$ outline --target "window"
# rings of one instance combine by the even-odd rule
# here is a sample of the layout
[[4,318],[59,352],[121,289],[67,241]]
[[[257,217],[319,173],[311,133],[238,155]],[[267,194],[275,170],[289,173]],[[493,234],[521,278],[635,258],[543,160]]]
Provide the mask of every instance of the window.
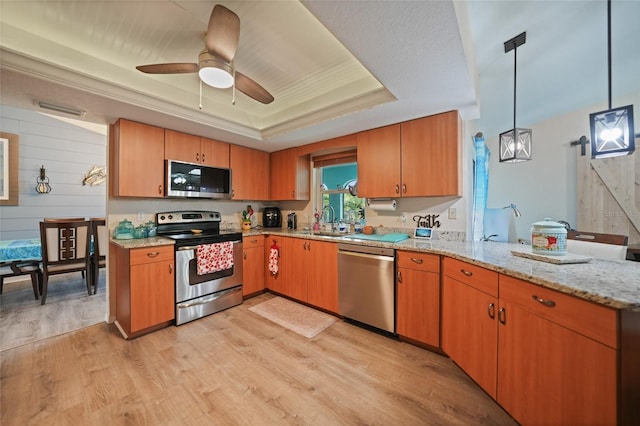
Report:
[[323,210],[327,206],[331,206],[335,213],[335,221],[343,220],[350,223],[360,222],[364,222],[364,199],[359,198],[355,193],[357,181],[357,163],[352,162],[348,163],[316,167],[318,163],[314,169],[315,175],[315,204],[318,212],[322,214],[321,220],[327,222],[331,220],[329,210],[331,209]]

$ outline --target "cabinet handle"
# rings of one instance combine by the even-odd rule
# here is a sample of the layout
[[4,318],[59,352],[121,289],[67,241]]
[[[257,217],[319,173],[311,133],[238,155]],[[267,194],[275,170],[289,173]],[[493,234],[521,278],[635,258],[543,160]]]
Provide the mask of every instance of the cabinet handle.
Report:
[[246,251],[243,250],[243,259],[246,260]]
[[498,312],[498,318],[501,324],[506,324],[506,311],[504,307],[502,308],[500,308]]
[[399,184],[396,184],[395,187],[395,193],[399,193]]
[[492,303],[491,302],[488,306],[488,314],[491,319],[494,319],[495,317],[495,305]]
[[311,251],[311,244],[309,241],[307,244],[307,250],[310,251]]
[[459,270],[465,275],[469,277],[473,275],[473,273],[469,271],[467,271],[463,269]]
[[232,198],[235,197],[235,192],[232,188],[231,192],[231,196]]
[[173,264],[169,264],[169,270],[170,274],[173,274]]
[[400,271],[398,271],[397,274],[397,281],[398,283],[402,283],[402,276]]
[[256,244],[258,241],[259,240],[255,239],[250,241],[252,244]]
[[412,261],[415,263],[419,264],[423,264],[423,259],[417,258],[411,258],[411,262]]
[[196,162],[199,162],[200,160],[200,154],[198,153],[196,153]]
[[547,300],[540,298],[536,295],[532,295],[532,299],[548,307],[555,307],[555,302],[551,300]]
[[205,155],[203,152],[202,157],[202,161],[204,164],[205,160]]
[[295,192],[293,189],[291,192],[291,197],[294,198],[295,196]]
[[157,257],[159,254],[159,252],[157,251],[153,252],[146,253],[148,257],[153,258]]
[[158,194],[160,194],[161,196],[162,192],[162,185],[159,185],[158,188]]
[[402,187],[402,192],[405,193],[407,192],[406,184],[403,184]]

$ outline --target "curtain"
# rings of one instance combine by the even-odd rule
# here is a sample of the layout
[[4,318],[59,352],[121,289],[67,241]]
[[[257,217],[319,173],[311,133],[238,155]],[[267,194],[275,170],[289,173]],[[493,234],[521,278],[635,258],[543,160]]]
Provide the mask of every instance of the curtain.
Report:
[[487,201],[489,177],[488,176],[489,168],[490,150],[486,147],[484,138],[481,132],[473,137],[475,150],[474,167],[473,194],[473,207],[472,238],[473,241],[479,241],[483,238],[484,228],[484,214],[486,207]]

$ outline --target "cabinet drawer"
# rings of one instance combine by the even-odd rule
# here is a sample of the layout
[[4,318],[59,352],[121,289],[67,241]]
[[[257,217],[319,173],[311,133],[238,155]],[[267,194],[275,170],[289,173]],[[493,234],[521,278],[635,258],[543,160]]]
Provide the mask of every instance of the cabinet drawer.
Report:
[[[591,338],[613,348],[618,348],[617,335],[617,311],[613,309],[566,294],[518,279],[500,274],[500,299],[509,301],[520,305],[531,312],[583,335]],[[509,314],[507,311],[506,316],[507,325],[509,320]]]
[[396,251],[397,267],[412,269],[423,271],[439,273],[440,271],[440,255],[429,254],[418,252],[404,251],[398,250]]
[[168,246],[157,246],[132,249],[130,251],[130,265],[134,265],[164,261],[174,261],[174,248],[173,244]]
[[243,239],[243,248],[245,249],[253,247],[263,247],[264,245],[264,236],[260,235],[256,235],[258,236],[244,236]]
[[445,257],[443,261],[443,273],[448,276],[456,280],[468,285],[492,296],[498,297],[498,273],[484,268],[451,258]]

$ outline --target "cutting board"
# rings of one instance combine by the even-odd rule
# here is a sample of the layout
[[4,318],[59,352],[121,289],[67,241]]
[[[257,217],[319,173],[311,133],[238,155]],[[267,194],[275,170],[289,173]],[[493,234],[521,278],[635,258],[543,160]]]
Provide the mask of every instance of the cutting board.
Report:
[[591,261],[592,257],[581,255],[571,254],[569,253],[565,255],[544,255],[531,252],[512,250],[510,254],[521,257],[556,264],[568,264],[587,263]]
[[390,233],[388,234],[369,234],[371,235],[363,234],[354,234],[345,236],[344,238],[372,241],[382,242],[395,243],[408,239],[410,235],[403,233]]

